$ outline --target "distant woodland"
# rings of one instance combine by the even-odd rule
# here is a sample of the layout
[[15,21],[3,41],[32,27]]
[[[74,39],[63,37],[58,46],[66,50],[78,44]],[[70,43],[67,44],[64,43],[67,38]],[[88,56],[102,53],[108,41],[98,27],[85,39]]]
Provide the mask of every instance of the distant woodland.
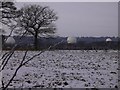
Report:
[[[68,44],[67,41],[67,37],[47,37],[49,38],[44,37],[40,37],[38,40],[38,50],[46,49],[47,48],[56,44],[57,43],[61,42],[59,41],[64,41],[53,48],[50,49],[53,50],[105,50],[110,49],[115,50],[119,50],[120,46],[120,38],[117,37],[77,37],[77,43],[73,44]],[[17,36],[15,36],[13,37],[18,45],[16,49],[17,50],[23,50],[27,49],[34,50],[34,38],[30,36],[25,36],[21,39],[18,39],[21,37]],[[2,49],[5,50],[10,49],[10,46],[5,44],[5,40],[9,37],[7,36],[2,36]],[[106,42],[106,40],[107,38],[111,38],[113,40],[110,42]]]

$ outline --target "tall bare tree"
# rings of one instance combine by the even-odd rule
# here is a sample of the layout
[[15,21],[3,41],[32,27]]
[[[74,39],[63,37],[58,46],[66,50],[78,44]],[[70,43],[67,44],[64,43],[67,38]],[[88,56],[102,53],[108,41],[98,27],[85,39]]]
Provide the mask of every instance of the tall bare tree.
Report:
[[56,30],[55,24],[54,21],[56,21],[58,18],[55,12],[53,12],[55,11],[49,8],[50,7],[45,7],[38,5],[30,5],[26,6],[20,9],[20,12],[21,14],[19,18],[19,26],[23,28],[18,30],[15,32],[20,32],[32,35],[34,36],[34,45],[36,50],[37,50],[38,44],[38,37],[41,35],[45,35],[54,34]]

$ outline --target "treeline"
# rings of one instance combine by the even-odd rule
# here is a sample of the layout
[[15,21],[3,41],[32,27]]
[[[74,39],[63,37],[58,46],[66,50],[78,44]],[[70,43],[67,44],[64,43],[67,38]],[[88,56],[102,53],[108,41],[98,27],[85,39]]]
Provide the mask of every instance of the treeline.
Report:
[[[55,49],[62,50],[106,50],[104,49],[108,50],[107,49],[119,50],[120,46],[120,42],[119,38],[113,37],[109,37],[110,38],[113,40],[110,42],[106,42],[106,40],[108,37],[99,37],[100,38],[92,37],[77,37],[77,43],[73,44],[68,44],[67,41],[67,37],[48,37],[50,38],[41,37],[40,39],[39,37],[38,44],[38,50],[45,49],[51,46],[54,46],[55,44],[60,42],[62,41],[64,41],[51,49],[57,50]],[[34,50],[34,38],[32,37],[24,37],[21,39],[20,40],[18,36],[14,36],[14,38],[16,42],[17,45],[18,43],[18,47],[15,49],[20,50],[30,49]],[[9,46],[5,44],[5,40],[7,37],[8,36],[3,36],[2,41],[3,45],[2,47],[4,50],[9,49],[11,48]]]
[[118,50],[120,46],[118,43],[119,42],[115,42],[117,41],[107,43],[104,41],[99,42],[95,41],[97,42],[91,42],[89,43],[82,41],[80,42],[79,42],[75,44],[63,44],[57,45],[59,46],[54,49],[68,49],[81,50],[106,50],[110,49],[114,50]]

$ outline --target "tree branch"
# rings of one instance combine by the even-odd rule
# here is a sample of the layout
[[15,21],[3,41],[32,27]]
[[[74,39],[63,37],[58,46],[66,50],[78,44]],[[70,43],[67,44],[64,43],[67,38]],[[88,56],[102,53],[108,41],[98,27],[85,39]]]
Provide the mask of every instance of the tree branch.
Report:
[[[20,68],[30,61],[34,59],[33,58],[37,57],[38,56],[44,52],[51,49],[52,48],[58,45],[64,41],[62,39],[62,41],[55,44],[56,45],[50,46],[50,47],[46,49],[41,51],[41,52],[35,55],[26,61],[25,60],[28,50],[26,50],[22,60],[20,64],[15,71],[13,75],[9,81],[4,87],[3,90],[6,90],[7,88],[13,80]],[[24,63],[24,61],[25,61],[25,62]]]
[[46,51],[51,49],[56,46],[63,42],[65,40],[62,40],[62,41],[55,44],[56,45],[51,46],[48,48],[44,50],[43,50],[39,53],[35,55],[23,63],[23,65],[24,65],[30,61],[34,58],[38,56]]
[[26,50],[22,60],[20,64],[16,70],[15,71],[12,77],[7,84],[3,89],[4,90],[8,89],[7,88],[13,80],[16,75],[18,71],[22,66],[23,61],[24,61],[27,54],[28,50]]
[[[12,56],[14,53],[14,49],[18,46],[16,45],[15,45],[10,52],[2,61],[1,69],[0,72],[4,69],[9,60]],[[6,61],[6,59],[7,59],[7,60]]]

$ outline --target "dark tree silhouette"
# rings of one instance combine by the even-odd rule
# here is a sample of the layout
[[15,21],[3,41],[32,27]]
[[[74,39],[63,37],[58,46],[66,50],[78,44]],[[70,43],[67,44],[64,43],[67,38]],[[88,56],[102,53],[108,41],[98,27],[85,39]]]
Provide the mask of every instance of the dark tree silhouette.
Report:
[[[6,27],[10,28],[11,32],[10,35],[12,32],[16,27],[17,26],[15,22],[17,21],[15,19],[19,17],[19,14],[15,5],[13,1],[9,1],[3,0],[5,1],[0,1],[0,12],[2,12],[0,15],[0,23],[3,23],[1,24],[8,26]],[[5,32],[4,28],[1,28],[0,30],[2,33],[6,33]],[[3,27],[4,27],[4,26],[3,25]]]
[[16,9],[17,9],[14,4],[14,2],[7,2],[3,1],[5,2],[0,1],[0,9],[2,13],[2,18],[14,18],[15,17]]
[[21,33],[19,32],[29,34],[34,36],[34,44],[36,51],[38,47],[38,37],[41,35],[50,35],[55,33],[56,29],[54,21],[55,21],[59,18],[56,15],[56,13],[48,7],[44,7],[39,5],[30,5],[26,6],[20,9],[20,12],[21,14],[19,18],[19,26],[23,28],[15,31],[18,33]]

